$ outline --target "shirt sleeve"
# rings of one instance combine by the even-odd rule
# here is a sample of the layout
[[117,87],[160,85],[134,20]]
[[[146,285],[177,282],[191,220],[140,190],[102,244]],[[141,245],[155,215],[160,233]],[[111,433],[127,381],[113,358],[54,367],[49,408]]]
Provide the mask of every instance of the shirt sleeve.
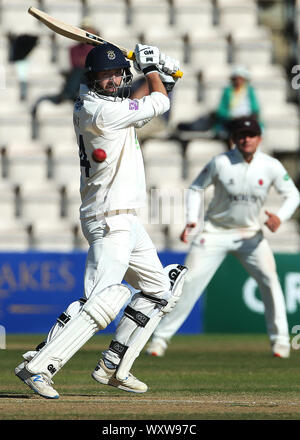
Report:
[[140,124],[143,125],[143,121],[147,121],[168,111],[170,107],[170,101],[168,97],[159,92],[154,92],[140,99],[133,99],[135,100],[126,99],[122,101],[115,102],[111,101],[107,103],[107,105],[103,106],[97,117],[96,122],[97,127],[101,129],[105,126],[111,130],[117,130],[131,126],[135,126]]
[[141,128],[149,122],[150,122],[151,118],[146,119],[141,121],[136,122],[134,125],[135,128]]
[[195,189],[202,188],[206,188],[212,184],[214,183],[214,181],[216,174],[216,165],[215,158],[213,158],[201,171],[194,181],[192,183],[189,187]]
[[201,213],[201,209],[204,209],[203,196],[204,198],[204,189],[213,184],[216,173],[215,169],[216,167],[215,163],[215,159],[211,159],[213,160],[205,166],[197,177],[190,186],[187,193],[186,206],[186,223],[198,223]]
[[299,205],[300,201],[300,195],[294,183],[290,177],[286,170],[279,161],[276,161],[276,165],[274,168],[274,177],[273,184],[275,188],[279,194],[283,195],[284,201],[279,210],[276,214],[280,219],[283,222],[291,218],[293,214]]
[[186,222],[187,224],[194,223],[198,224],[200,213],[200,209],[202,205],[201,202],[201,196],[204,192],[202,190],[193,188],[189,188],[187,193],[186,206]]

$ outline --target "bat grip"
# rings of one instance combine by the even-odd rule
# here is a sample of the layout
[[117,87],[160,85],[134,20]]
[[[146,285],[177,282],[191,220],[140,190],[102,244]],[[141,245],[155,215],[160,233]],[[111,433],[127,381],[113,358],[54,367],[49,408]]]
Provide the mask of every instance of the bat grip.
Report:
[[[134,61],[135,59],[135,55],[133,51],[128,51],[126,55],[126,58],[131,60]],[[183,72],[179,70],[177,71],[173,74],[171,75],[175,78],[181,78],[183,76]]]
[[128,51],[126,55],[126,58],[131,60],[134,61],[135,61],[135,55],[133,51]]
[[182,78],[183,74],[183,72],[179,70],[177,71],[173,74],[172,75],[173,77],[178,78]]

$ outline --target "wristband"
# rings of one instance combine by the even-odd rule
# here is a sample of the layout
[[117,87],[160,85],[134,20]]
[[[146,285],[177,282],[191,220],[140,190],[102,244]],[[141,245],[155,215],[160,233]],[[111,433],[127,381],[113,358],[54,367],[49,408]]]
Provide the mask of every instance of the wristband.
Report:
[[154,72],[158,72],[158,67],[155,65],[151,65],[147,67],[142,70],[145,76],[146,75]]

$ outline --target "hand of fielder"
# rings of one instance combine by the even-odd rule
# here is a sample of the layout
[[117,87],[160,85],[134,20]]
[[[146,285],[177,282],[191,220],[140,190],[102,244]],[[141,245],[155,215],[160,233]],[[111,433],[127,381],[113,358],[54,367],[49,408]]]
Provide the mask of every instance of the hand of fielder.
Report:
[[265,213],[268,217],[267,221],[264,223],[272,232],[276,232],[279,227],[281,223],[281,222],[280,218],[276,215],[267,211],[265,211]]
[[191,230],[192,229],[196,227],[196,223],[188,223],[185,227],[183,231],[180,236],[180,240],[184,242],[184,243],[188,243],[188,236]]

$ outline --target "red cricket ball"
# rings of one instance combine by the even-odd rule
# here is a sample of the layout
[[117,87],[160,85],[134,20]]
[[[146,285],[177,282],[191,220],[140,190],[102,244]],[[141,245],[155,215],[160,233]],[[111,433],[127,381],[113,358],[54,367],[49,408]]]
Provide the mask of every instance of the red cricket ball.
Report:
[[102,149],[98,148],[100,149],[95,149],[92,154],[92,157],[95,162],[101,162],[105,161],[106,157],[107,157],[106,152]]

